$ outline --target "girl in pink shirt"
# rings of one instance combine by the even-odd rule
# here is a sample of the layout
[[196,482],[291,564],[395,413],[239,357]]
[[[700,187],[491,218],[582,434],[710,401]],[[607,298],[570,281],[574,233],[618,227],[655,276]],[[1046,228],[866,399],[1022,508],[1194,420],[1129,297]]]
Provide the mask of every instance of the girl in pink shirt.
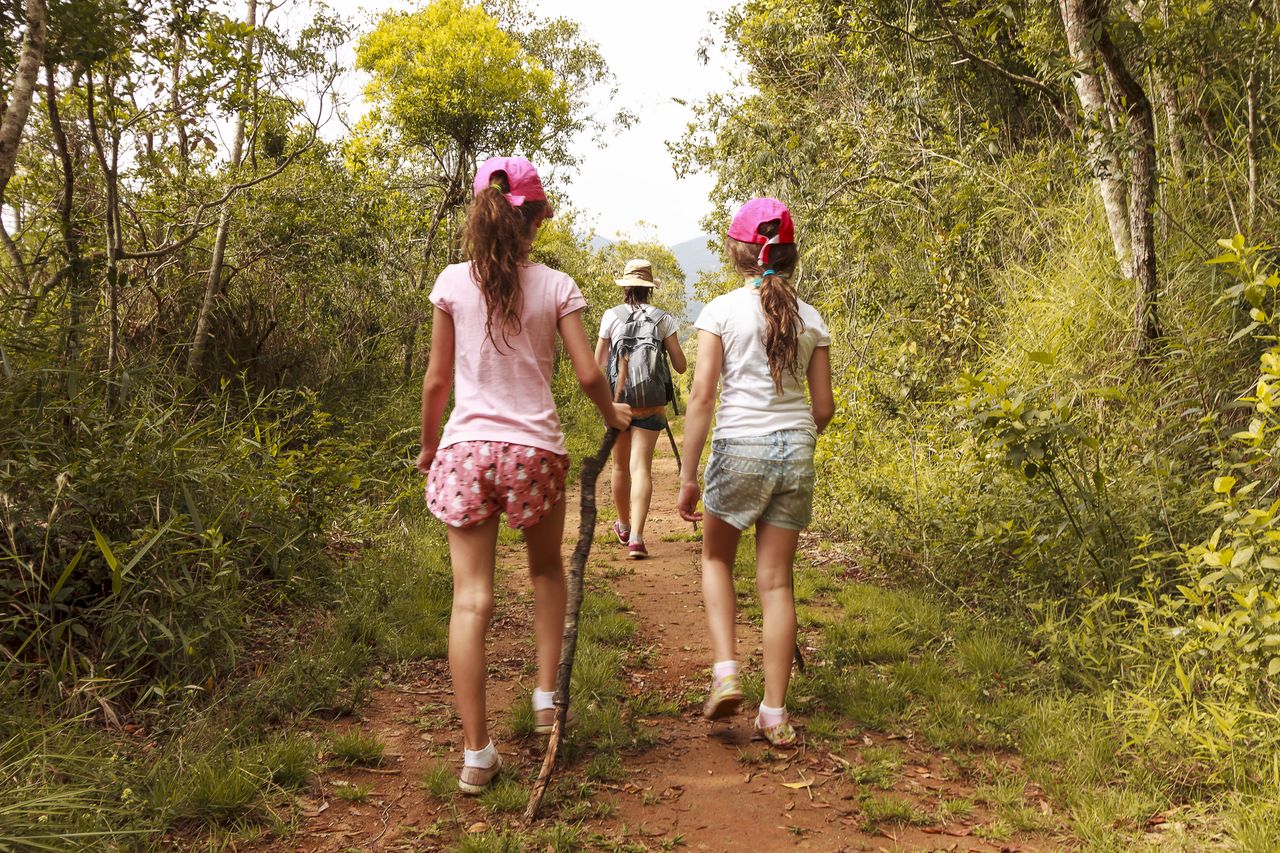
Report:
[[[449,633],[449,658],[456,710],[464,728],[464,765],[458,784],[465,793],[478,794],[497,776],[501,762],[487,731],[485,638],[493,607],[493,579],[499,516],[505,512],[509,526],[524,532],[534,596],[537,684],[533,697],[537,731],[549,734],[554,714],[553,699],[566,605],[566,591],[561,550],[565,516],[564,489],[568,459],[550,387],[557,333],[584,389],[611,428],[626,429],[631,421],[629,407],[611,402],[607,380],[593,358],[582,320],[585,301],[571,277],[527,260],[537,227],[553,213],[534,167],[522,157],[506,157],[487,160],[478,170],[465,234],[471,261],[449,266],[440,274],[430,296],[434,309],[429,366],[424,379],[421,448],[416,467],[428,476],[426,496],[430,510],[448,526],[454,588]],[[436,438],[452,388],[455,406],[440,438]]]

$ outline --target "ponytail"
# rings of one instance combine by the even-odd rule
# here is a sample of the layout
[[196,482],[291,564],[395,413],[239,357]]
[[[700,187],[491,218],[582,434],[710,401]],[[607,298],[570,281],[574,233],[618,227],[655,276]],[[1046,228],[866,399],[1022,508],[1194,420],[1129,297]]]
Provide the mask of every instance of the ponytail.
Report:
[[761,305],[766,320],[765,347],[770,372],[776,392],[781,393],[783,385],[784,371],[796,376],[799,366],[799,337],[802,327],[797,295],[787,276],[779,274],[771,269],[767,271],[759,285]]
[[532,240],[533,229],[547,206],[543,201],[528,201],[518,207],[512,205],[505,196],[510,190],[506,175],[496,171],[489,186],[476,195],[468,215],[466,226],[466,245],[472,260],[471,274],[485,301],[487,310],[486,335],[497,348],[494,327],[498,327],[506,345],[510,336],[521,333],[522,291],[519,278],[519,265],[527,259]]
[[770,373],[776,392],[781,393],[785,375],[799,376],[799,338],[803,329],[797,293],[790,281],[798,262],[798,251],[793,243],[772,244],[768,246],[768,269],[762,266],[759,258],[760,246],[726,237],[726,251],[735,268],[742,274],[757,276],[761,305],[765,318],[764,343]]

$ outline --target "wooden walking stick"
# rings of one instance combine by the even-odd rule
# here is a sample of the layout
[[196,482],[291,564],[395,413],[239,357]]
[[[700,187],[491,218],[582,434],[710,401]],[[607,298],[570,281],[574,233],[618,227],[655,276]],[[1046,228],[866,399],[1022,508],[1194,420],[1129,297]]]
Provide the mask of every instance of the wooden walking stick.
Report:
[[[583,594],[585,568],[593,540],[597,512],[595,495],[598,476],[609,458],[619,433],[616,429],[608,428],[596,454],[584,461],[580,475],[581,503],[578,541],[570,560],[567,581],[567,607],[554,703],[556,713],[541,768],[532,790],[523,818],[527,825],[536,818],[556,763],[568,716],[572,673],[578,636],[579,617]],[[629,356],[622,355],[614,400],[621,402],[625,388]]]

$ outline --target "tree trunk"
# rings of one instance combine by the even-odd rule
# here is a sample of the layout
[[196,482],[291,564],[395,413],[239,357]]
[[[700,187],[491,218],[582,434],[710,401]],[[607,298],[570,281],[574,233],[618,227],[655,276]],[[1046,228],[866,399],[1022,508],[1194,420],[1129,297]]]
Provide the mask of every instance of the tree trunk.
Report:
[[[106,252],[105,288],[108,311],[108,335],[106,368],[109,375],[114,370],[119,360],[119,295],[121,284],[120,262],[123,255],[123,233],[120,216],[118,155],[119,157],[119,136],[113,127],[110,132],[112,146],[109,154],[97,119],[97,103],[94,80],[91,72],[86,78],[86,109],[90,139],[103,174],[106,193],[105,208]],[[107,112],[110,116],[111,82],[108,77],[104,82],[108,108]],[[113,409],[117,398],[108,383],[108,406]]]
[[1085,118],[1088,157],[1102,200],[1115,255],[1123,277],[1133,279],[1133,241],[1131,231],[1128,193],[1125,186],[1120,158],[1108,147],[1103,133],[1109,114],[1101,80],[1096,72],[1098,56],[1094,45],[1091,20],[1084,0],[1059,0],[1070,57],[1076,68],[1072,81]]
[[[220,212],[204,295],[197,317],[196,329],[188,361],[187,370],[190,375],[198,375],[203,368],[207,353],[214,312],[221,293],[222,275],[232,215],[232,204],[229,198]],[[234,179],[243,159],[243,148],[245,136],[245,117],[242,107],[237,113],[233,134],[231,152],[228,170]],[[257,0],[247,0],[245,23],[251,27],[256,26],[257,10]],[[245,36],[244,55],[246,66],[253,54],[253,32]],[[241,85],[241,95],[245,91]]]
[[47,12],[44,0],[25,0],[25,11],[27,28],[15,77],[0,125],[0,204],[3,204],[5,189],[15,170],[18,150],[29,112],[40,68],[43,62],[47,27]]
[[[88,298],[89,282],[89,267],[80,250],[81,229],[75,220],[73,206],[75,185],[76,165],[73,161],[58,107],[58,95],[53,64],[46,63],[46,99],[51,131],[62,175],[62,187],[57,206],[59,225],[63,242],[64,263],[66,270],[68,315],[63,346],[63,365],[66,385],[65,392],[67,400],[74,399],[78,393],[79,360],[82,311]],[[27,306],[24,322],[30,322],[37,309],[37,296],[33,295]]]
[[[1156,65],[1153,69],[1153,81],[1157,96],[1165,113],[1166,131],[1172,169],[1175,176],[1181,179],[1186,176],[1185,166],[1186,156],[1179,118],[1179,108],[1177,86]],[[1160,0],[1160,13],[1163,24],[1167,29],[1170,25],[1170,17],[1169,0]],[[1140,24],[1140,13],[1137,18]]]
[[1166,128],[1165,133],[1169,150],[1171,171],[1178,179],[1186,176],[1185,159],[1186,161],[1185,149],[1179,124],[1178,103],[1176,91],[1160,71],[1156,70],[1152,74],[1152,81],[1165,116]]
[[1090,28],[1095,40],[1095,45],[1115,94],[1126,112],[1126,127],[1130,140],[1129,219],[1133,253],[1133,278],[1135,289],[1134,351],[1141,357],[1152,355],[1152,345],[1162,334],[1158,316],[1158,283],[1154,220],[1156,200],[1157,168],[1154,121],[1151,104],[1141,84],[1132,76],[1119,50],[1110,40],[1101,3],[1088,3]]
[[[454,190],[452,186],[445,188],[445,193],[438,205],[427,236],[423,253],[423,269],[415,289],[417,294],[421,294],[430,278],[428,266],[430,261],[433,246],[440,227],[451,203]],[[415,308],[415,313],[405,337],[405,351],[402,371],[403,381],[407,383],[412,375],[416,351],[416,341],[422,322]]]

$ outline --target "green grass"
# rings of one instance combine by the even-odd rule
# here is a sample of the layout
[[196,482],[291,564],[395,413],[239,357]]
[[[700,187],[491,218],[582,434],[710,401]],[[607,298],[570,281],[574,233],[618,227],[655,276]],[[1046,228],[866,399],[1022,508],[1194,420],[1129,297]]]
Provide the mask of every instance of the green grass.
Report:
[[931,817],[908,800],[888,795],[866,796],[859,800],[864,819],[868,826],[875,827],[887,824],[892,825],[925,825],[931,822]]
[[938,805],[935,812],[938,821],[944,824],[959,820],[969,819],[973,815],[974,804],[972,800],[965,797],[943,799]]
[[845,774],[852,781],[860,785],[888,790],[892,788],[902,764],[901,750],[891,747],[867,747],[861,751],[861,761],[845,768]]
[[613,593],[590,591],[584,597],[580,620],[580,641],[610,646],[625,646],[634,636],[636,629],[634,621],[625,612],[623,603]]
[[376,736],[367,734],[357,729],[350,729],[333,737],[330,743],[330,752],[335,762],[348,765],[375,766],[381,763],[386,745]]
[[1026,653],[995,632],[980,630],[966,636],[957,642],[955,649],[956,661],[960,670],[975,679],[978,685],[984,687],[1012,684],[1020,679],[1027,669]]
[[583,769],[583,774],[587,779],[598,782],[613,782],[620,781],[625,778],[626,774],[618,755],[613,752],[600,752],[590,758]]
[[153,798],[172,801],[171,813],[180,823],[193,823],[206,826],[236,824],[254,815],[261,804],[267,781],[262,769],[239,751],[222,758],[207,757],[192,766],[179,778],[164,780],[162,788],[153,791]]
[[422,776],[421,783],[423,788],[435,798],[448,800],[459,793],[457,774],[453,768],[444,762],[436,762],[429,766]]
[[678,717],[681,713],[679,700],[666,697],[654,690],[648,690],[632,698],[629,704],[632,714],[638,718],[665,717]]
[[844,736],[840,718],[821,714],[809,717],[805,724],[805,740],[821,742],[838,740]]
[[334,794],[340,799],[349,802],[361,803],[366,801],[372,791],[372,785],[340,781],[335,783],[333,787]]
[[1267,800],[1249,796],[1236,797],[1234,802],[1230,803],[1224,822],[1227,833],[1234,847],[1244,853],[1273,853],[1280,848],[1280,795],[1273,794],[1273,799]]
[[530,849],[535,840],[532,834],[516,830],[502,831],[491,829],[483,833],[465,834],[456,842],[454,849],[459,853],[522,853]]
[[479,800],[483,807],[492,814],[514,814],[523,812],[528,802],[529,792],[526,788],[511,778],[501,775],[498,780],[493,783],[480,795]]
[[300,735],[281,735],[265,744],[262,751],[262,761],[271,782],[282,789],[295,790],[305,787],[315,771],[317,760],[317,747],[311,740]]
[[618,675],[624,671],[623,658],[619,651],[590,643],[579,645],[573,671],[572,686],[575,702],[609,700],[618,700],[621,696],[624,689]]

